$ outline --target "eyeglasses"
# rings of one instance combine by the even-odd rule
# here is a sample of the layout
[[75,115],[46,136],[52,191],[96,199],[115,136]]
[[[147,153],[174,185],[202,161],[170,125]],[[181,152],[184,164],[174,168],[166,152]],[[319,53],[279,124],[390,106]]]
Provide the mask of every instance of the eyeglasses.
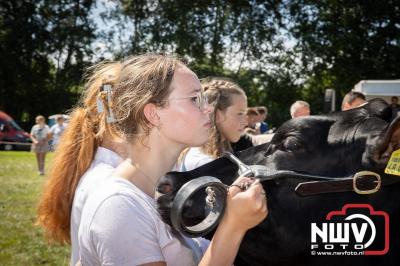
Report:
[[210,103],[209,102],[207,97],[201,91],[197,93],[196,96],[192,96],[179,98],[171,98],[167,100],[179,100],[188,99],[198,107],[201,112],[203,112]]

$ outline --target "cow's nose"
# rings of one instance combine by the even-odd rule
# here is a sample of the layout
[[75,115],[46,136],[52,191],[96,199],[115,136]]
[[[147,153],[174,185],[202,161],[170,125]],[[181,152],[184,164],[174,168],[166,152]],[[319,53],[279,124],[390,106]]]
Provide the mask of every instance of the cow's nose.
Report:
[[167,173],[165,176],[161,177],[159,181],[158,182],[156,189],[157,192],[162,194],[166,194],[172,192],[172,191],[174,187],[172,179]]
[[167,183],[163,183],[165,184],[160,184],[157,188],[157,190],[159,193],[166,194],[172,191],[172,185]]

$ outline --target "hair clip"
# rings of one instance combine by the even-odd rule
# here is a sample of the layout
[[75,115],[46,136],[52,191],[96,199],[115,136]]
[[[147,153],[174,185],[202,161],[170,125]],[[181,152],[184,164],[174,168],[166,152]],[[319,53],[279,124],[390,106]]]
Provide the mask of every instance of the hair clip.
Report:
[[[112,98],[111,100],[112,92],[112,86],[109,84],[105,84],[101,86],[99,96],[98,94],[97,101],[97,108],[99,113],[105,112],[104,111],[105,107],[108,107],[107,108],[107,123],[111,123],[115,122],[115,117],[112,111]],[[106,106],[104,104],[106,101]]]
[[104,112],[104,104],[103,106],[101,91],[98,95],[96,100],[97,104],[97,110],[99,114]]

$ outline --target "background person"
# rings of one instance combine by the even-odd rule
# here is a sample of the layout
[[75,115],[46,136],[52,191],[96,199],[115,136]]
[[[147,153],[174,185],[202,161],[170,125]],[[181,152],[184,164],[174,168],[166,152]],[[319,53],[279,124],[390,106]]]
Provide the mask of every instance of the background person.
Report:
[[48,137],[49,130],[50,130],[48,126],[45,122],[45,117],[41,115],[38,115],[35,120],[36,124],[32,127],[30,134],[31,139],[33,144],[31,148],[34,153],[35,153],[37,161],[38,170],[40,175],[44,175],[45,171],[45,158],[46,154],[49,150]]
[[259,115],[258,121],[256,125],[256,129],[258,130],[260,134],[264,134],[268,132],[269,128],[269,127],[266,121],[265,120],[267,119],[268,115],[268,109],[264,106],[257,106],[256,108]]
[[351,109],[358,107],[363,104],[366,103],[366,99],[365,95],[360,92],[354,91],[350,91],[344,96],[341,107],[342,111],[348,110]]
[[310,114],[310,105],[305,101],[298,100],[291,105],[290,110],[291,117],[294,118],[302,116],[309,116]]
[[247,126],[245,130],[246,133],[252,134],[254,135],[259,134],[259,130],[256,128],[258,120],[259,120],[259,114],[256,108],[252,107],[248,107],[246,112],[247,118]]
[[391,104],[390,104],[392,111],[392,119],[393,119],[399,115],[400,109],[400,105],[398,103],[398,97],[396,96],[392,96],[391,99]]
[[56,124],[51,127],[50,130],[49,135],[49,139],[52,139],[52,150],[54,151],[58,145],[59,141],[67,126],[67,124],[63,121],[65,121],[63,116],[61,115],[59,116],[58,116],[56,120]]

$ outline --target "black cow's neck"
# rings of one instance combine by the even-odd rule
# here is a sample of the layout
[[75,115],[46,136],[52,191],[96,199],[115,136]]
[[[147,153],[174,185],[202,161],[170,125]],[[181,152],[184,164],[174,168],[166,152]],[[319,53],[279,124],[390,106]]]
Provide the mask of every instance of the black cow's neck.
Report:
[[202,166],[191,171],[190,170],[190,175],[193,177],[208,176],[213,176],[219,178],[223,183],[227,184],[231,184],[238,176],[237,171],[238,173],[238,166],[225,157],[220,157],[222,158],[217,159],[210,163]]

